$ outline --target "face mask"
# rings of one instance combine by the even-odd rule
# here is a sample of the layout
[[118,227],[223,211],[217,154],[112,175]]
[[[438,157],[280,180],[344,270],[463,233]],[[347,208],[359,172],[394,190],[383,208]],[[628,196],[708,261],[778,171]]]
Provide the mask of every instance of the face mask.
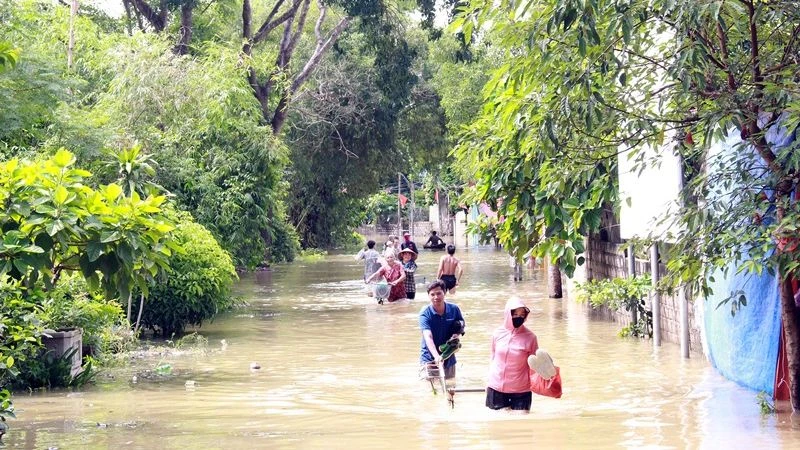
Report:
[[525,319],[524,317],[512,317],[512,323],[514,328],[519,328],[524,323]]

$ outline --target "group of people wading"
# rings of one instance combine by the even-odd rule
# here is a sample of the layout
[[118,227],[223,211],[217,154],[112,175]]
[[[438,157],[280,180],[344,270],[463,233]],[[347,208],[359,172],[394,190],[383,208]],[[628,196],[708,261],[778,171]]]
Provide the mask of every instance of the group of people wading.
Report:
[[[414,299],[416,295],[416,287],[415,274],[417,267],[416,261],[419,253],[416,243],[411,238],[411,234],[405,231],[402,241],[391,234],[383,247],[383,254],[378,253],[375,247],[376,243],[372,240],[368,241],[366,247],[359,252],[355,259],[365,261],[364,281],[368,284],[375,280],[383,279],[390,289],[385,301],[392,302],[403,299]],[[455,247],[447,244],[446,249],[447,254],[440,258],[436,278],[443,281],[447,292],[455,292],[463,272],[460,262],[455,256]],[[423,248],[434,249],[442,249],[446,245],[437,235],[435,231],[431,231],[431,235]],[[376,292],[376,296],[381,303],[384,298]]]
[[[491,353],[485,405],[492,410],[509,409],[524,412],[530,411],[533,393],[560,397],[560,376],[549,354],[539,348],[536,335],[524,325],[530,311],[519,298],[513,297],[505,304],[503,324],[492,334]],[[427,379],[436,379],[444,371],[444,379],[451,380],[455,378],[457,361],[455,353],[461,345],[459,339],[464,334],[466,323],[458,305],[445,301],[446,294],[454,292],[460,281],[463,271],[460,262],[454,255],[455,246],[447,245],[447,254],[440,258],[436,280],[426,286],[430,303],[421,309],[419,315],[419,326],[422,336],[420,348],[420,363]],[[365,262],[364,280],[367,284],[382,277],[392,287],[387,299],[390,303],[405,298],[414,299],[416,292],[414,277],[418,250],[409,233],[404,233],[402,243],[392,235],[384,246],[383,257],[374,249],[375,243],[371,239],[355,258]],[[557,379],[558,395],[537,390],[533,382],[538,378],[548,390]],[[430,248],[431,240],[441,241],[435,232],[431,232],[431,237],[424,247]],[[449,391],[451,401],[454,391]]]

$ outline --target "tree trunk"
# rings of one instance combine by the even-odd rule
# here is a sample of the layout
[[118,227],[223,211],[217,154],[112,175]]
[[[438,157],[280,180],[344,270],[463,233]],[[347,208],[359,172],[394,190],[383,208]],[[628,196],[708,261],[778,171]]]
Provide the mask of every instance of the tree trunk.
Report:
[[138,13],[146,19],[156,33],[160,33],[166,28],[168,11],[164,0],[159,1],[158,6],[158,10],[153,9],[153,7],[144,0],[130,0],[131,4]]
[[[789,385],[792,408],[794,412],[800,411],[800,319],[798,315],[800,311],[794,299],[791,278],[791,274],[784,273],[779,267],[778,273],[780,284],[779,288],[781,307],[781,317],[783,325],[789,376]],[[781,225],[786,214],[786,209],[785,205],[790,204],[795,185],[790,179],[783,179],[777,185],[775,200],[776,207],[776,220]]]
[[782,280],[780,284],[781,317],[784,329],[784,335],[788,365],[790,394],[791,398],[792,408],[794,412],[800,411],[800,376],[800,322],[798,319],[798,311],[792,293],[791,282],[787,276],[784,280],[781,273]]
[[137,317],[136,323],[134,329],[134,335],[135,337],[138,333],[140,327],[140,323],[142,315],[144,304],[144,294],[142,293],[140,298],[140,302]]
[[130,325],[132,316],[132,292],[129,292],[129,294],[127,304],[127,313],[126,317],[129,325]]
[[67,54],[67,68],[71,70],[73,63],[73,56],[75,40],[74,34],[74,27],[75,18],[77,14],[78,10],[78,0],[72,0],[71,4],[69,22],[69,32]]
[[289,100],[290,92],[286,92],[281,98],[276,108],[273,116],[271,122],[271,126],[273,134],[277,136],[282,128],[286,118]]
[[181,8],[181,23],[179,31],[179,40],[174,49],[174,52],[179,55],[186,55],[189,51],[189,45],[192,37],[193,15],[193,2],[186,2]]
[[131,12],[131,6],[129,2],[131,0],[123,0],[123,4],[126,14],[126,28],[128,36],[132,36],[132,26],[133,20]]
[[548,264],[548,294],[550,298],[563,298],[562,290],[561,273],[558,265],[550,262]]

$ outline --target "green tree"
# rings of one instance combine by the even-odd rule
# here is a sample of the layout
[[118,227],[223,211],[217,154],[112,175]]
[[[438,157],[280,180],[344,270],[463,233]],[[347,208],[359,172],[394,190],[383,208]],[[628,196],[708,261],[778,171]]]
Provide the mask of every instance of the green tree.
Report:
[[[786,146],[768,138],[769,131],[781,126],[791,135],[797,129],[800,100],[796,72],[800,11],[790,2],[660,0],[647,2],[549,0],[544,2],[473,1],[457,23],[468,37],[490,27],[499,38],[493,42],[507,52],[507,61],[487,87],[487,110],[467,137],[497,150],[498,169],[481,168],[476,198],[490,199],[499,190],[509,228],[509,243],[533,239],[544,227],[547,238],[534,246],[537,252],[561,259],[563,268],[579,261],[578,235],[600,221],[595,214],[604,204],[615,201],[614,162],[620,152],[645,163],[641,148],[675,148],[684,158],[687,176],[683,206],[673,214],[683,227],[668,266],[673,283],[695,283],[701,292],[709,293],[708,277],[714,270],[774,271],[781,279],[780,293],[790,369],[793,408],[800,408],[800,325],[789,282],[800,266],[795,240],[799,214],[790,194],[796,189],[800,157],[796,140]],[[724,170],[704,171],[710,147],[736,132],[743,143],[719,165]],[[753,223],[753,213],[774,208],[776,220]],[[562,228],[573,252],[552,240]],[[470,160],[475,154],[464,149],[462,156]]]
[[409,40],[407,31],[399,24],[392,22],[379,22],[359,27],[339,40],[330,56],[317,69],[297,96],[287,129],[287,141],[291,151],[292,165],[288,177],[291,181],[290,216],[306,247],[329,247],[349,240],[353,229],[364,219],[364,200],[386,183],[394,179],[398,171],[408,171],[413,167],[416,156],[427,150],[421,147],[408,148],[399,135],[402,121],[415,100],[413,90],[418,80],[413,68],[419,47]]
[[172,245],[166,237],[173,227],[160,213],[165,196],[151,196],[143,199],[136,193],[127,198],[119,185],[109,184],[95,191],[83,183],[89,172],[74,167],[75,156],[63,149],[49,159],[37,162],[28,162],[15,159],[0,163],[0,206],[2,210],[2,243],[0,247],[0,276],[7,275],[32,288],[41,280],[47,288],[56,285],[62,271],[80,271],[92,287],[102,286],[109,298],[126,298],[131,289],[147,290],[149,282],[164,268]]
[[[114,137],[109,145],[123,148],[137,142],[146,156],[157,164],[155,176],[142,178],[162,186],[174,195],[180,208],[190,211],[196,219],[213,233],[239,266],[252,268],[265,262],[276,262],[293,259],[298,240],[286,220],[284,203],[286,189],[281,175],[288,162],[286,149],[267,126],[260,125],[260,113],[243,78],[230,76],[231,72],[242,72],[235,55],[211,43],[204,49],[207,55],[194,58],[177,57],[166,49],[170,44],[156,35],[140,35],[131,42],[131,46],[114,61],[108,63],[118,73],[93,109],[95,116],[104,119],[106,127]],[[118,173],[105,169],[105,179],[116,179]]]
[[[182,333],[187,325],[199,326],[232,306],[230,290],[234,281],[238,279],[230,256],[218,244],[212,234],[201,225],[194,222],[189,214],[183,213],[174,218],[177,224],[172,236],[184,251],[172,253],[169,259],[169,268],[166,272],[164,279],[151,284],[150,292],[140,317],[142,326],[156,330],[166,337],[170,337],[175,333]],[[140,303],[137,311],[143,307]]]

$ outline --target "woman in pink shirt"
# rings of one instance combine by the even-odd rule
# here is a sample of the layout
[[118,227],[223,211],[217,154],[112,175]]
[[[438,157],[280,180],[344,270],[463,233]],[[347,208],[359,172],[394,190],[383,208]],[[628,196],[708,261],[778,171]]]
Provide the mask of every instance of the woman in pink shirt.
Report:
[[529,412],[533,396],[530,390],[530,381],[531,369],[528,363],[529,356],[534,355],[539,347],[536,335],[523,324],[530,311],[518,297],[512,297],[507,301],[504,312],[504,324],[494,332],[492,340],[490,369],[487,387],[486,406],[492,409],[499,409],[508,408]]

